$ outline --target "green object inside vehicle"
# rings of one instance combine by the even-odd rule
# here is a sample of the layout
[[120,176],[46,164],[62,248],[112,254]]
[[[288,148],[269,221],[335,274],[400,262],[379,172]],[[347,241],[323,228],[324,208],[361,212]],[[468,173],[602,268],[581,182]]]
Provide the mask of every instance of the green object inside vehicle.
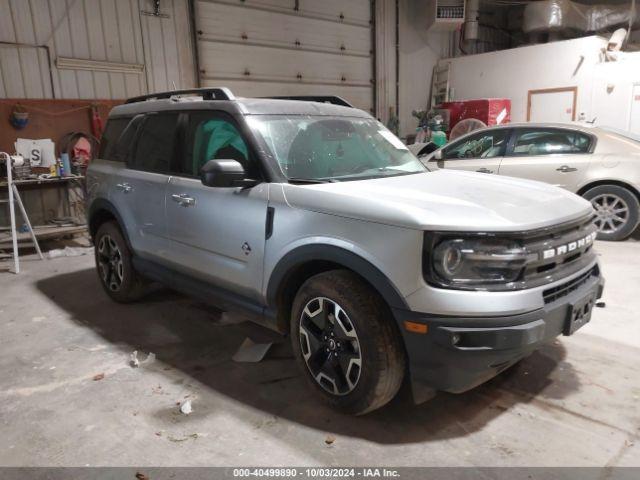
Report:
[[209,160],[217,158],[216,156],[219,151],[227,147],[232,147],[242,154],[245,160],[248,158],[248,151],[245,143],[240,134],[234,126],[228,122],[223,120],[208,120],[200,124],[194,139],[193,172],[199,172],[200,168]]

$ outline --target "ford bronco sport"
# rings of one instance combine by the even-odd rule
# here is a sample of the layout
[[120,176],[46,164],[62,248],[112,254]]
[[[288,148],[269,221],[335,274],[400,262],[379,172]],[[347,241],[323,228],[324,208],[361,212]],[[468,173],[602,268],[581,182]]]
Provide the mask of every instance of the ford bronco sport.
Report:
[[235,98],[228,89],[220,88],[170,92],[131,99],[111,112],[98,156],[88,169],[89,221],[99,278],[110,298],[125,303],[140,297],[144,281],[157,281],[228,310],[239,310],[272,329],[291,336],[295,356],[310,383],[335,408],[358,415],[381,407],[393,398],[406,377],[418,402],[436,391],[463,392],[491,378],[560,334],[570,335],[587,322],[604,285],[593,248],[595,230],[592,206],[587,201],[562,189],[532,181],[467,172],[429,171],[393,134],[371,116],[337,98],[258,99]]

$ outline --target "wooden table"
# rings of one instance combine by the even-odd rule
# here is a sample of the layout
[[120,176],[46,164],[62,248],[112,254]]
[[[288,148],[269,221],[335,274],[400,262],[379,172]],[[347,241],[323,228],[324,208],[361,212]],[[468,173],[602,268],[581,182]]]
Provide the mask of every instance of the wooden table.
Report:
[[[14,179],[12,183],[20,190],[26,190],[51,187],[64,188],[65,192],[65,203],[62,209],[66,216],[71,217],[71,203],[69,197],[69,190],[71,185],[75,184],[80,187],[83,197],[85,192],[84,183],[85,176],[66,176],[64,177],[42,178]],[[86,231],[86,225],[60,226],[52,224],[46,225],[33,225],[33,230],[37,238],[48,239],[57,238],[78,233],[82,233]],[[11,241],[11,237],[10,226],[0,228],[0,247],[5,247],[9,245]],[[18,241],[23,242],[31,240],[29,232],[18,232]],[[7,188],[8,184],[5,178],[0,183],[0,191]],[[0,203],[6,203],[9,201],[3,198]]]

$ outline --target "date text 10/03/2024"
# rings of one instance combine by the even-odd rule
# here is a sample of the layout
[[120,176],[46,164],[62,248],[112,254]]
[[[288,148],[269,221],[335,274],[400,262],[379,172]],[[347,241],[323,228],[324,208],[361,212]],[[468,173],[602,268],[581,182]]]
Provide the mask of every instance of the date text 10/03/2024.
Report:
[[397,478],[401,476],[398,470],[383,468],[297,468],[233,468],[233,477],[268,477],[291,478],[299,477],[302,478]]

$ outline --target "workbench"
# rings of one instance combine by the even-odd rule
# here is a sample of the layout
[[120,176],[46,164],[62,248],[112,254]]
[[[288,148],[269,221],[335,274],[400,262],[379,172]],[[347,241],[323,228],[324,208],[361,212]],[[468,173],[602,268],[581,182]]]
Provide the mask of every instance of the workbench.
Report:
[[[62,211],[64,217],[77,217],[81,216],[77,209],[72,208],[72,204],[70,198],[72,188],[75,194],[80,193],[82,197],[72,203],[77,205],[78,201],[84,203],[84,194],[85,190],[84,183],[85,176],[77,176],[72,176],[45,178],[14,179],[12,183],[21,191],[46,188],[60,188],[64,189],[63,201],[62,205],[58,205],[58,211]],[[37,239],[48,239],[59,238],[64,236],[82,233],[86,231],[86,225],[60,226],[53,224],[46,224],[42,225],[33,225],[33,230]],[[11,238],[10,225],[0,227],[0,248],[10,246]],[[30,232],[18,232],[18,242],[31,241]],[[6,192],[8,184],[5,178],[0,181],[0,192]],[[0,203],[7,203],[8,199],[0,199]],[[26,212],[31,217],[33,212]],[[43,203],[42,207],[44,211],[46,207]]]

